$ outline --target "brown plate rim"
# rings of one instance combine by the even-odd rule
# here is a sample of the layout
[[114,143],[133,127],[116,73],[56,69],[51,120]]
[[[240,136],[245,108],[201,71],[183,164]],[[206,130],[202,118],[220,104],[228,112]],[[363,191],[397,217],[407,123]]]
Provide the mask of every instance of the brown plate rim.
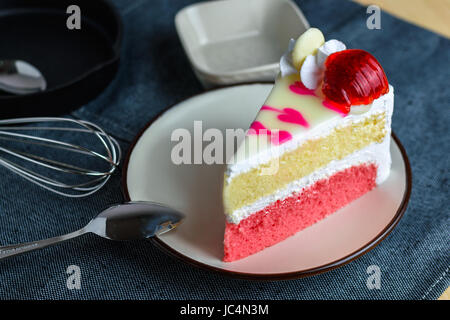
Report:
[[[391,134],[400,150],[405,165],[406,181],[406,191],[403,196],[402,201],[395,215],[382,231],[370,241],[363,246],[348,255],[334,261],[321,266],[304,270],[283,273],[269,274],[259,274],[231,271],[211,266],[193,259],[177,251],[156,237],[148,239],[159,248],[170,255],[196,267],[234,278],[247,280],[262,281],[290,280],[302,278],[316,275],[330,271],[349,263],[355,260],[375,247],[391,233],[405,213],[411,195],[412,185],[412,172],[408,156],[404,147],[393,131]],[[273,84],[273,82],[249,82],[232,85],[223,86],[216,88],[210,89],[186,98],[164,109],[145,125],[137,135],[129,147],[124,163],[122,171],[122,190],[126,201],[131,201],[127,184],[127,176],[129,161],[132,153],[136,145],[146,130],[157,120],[164,114],[175,106],[190,99],[204,94],[210,92],[233,87],[248,85],[258,85]]]

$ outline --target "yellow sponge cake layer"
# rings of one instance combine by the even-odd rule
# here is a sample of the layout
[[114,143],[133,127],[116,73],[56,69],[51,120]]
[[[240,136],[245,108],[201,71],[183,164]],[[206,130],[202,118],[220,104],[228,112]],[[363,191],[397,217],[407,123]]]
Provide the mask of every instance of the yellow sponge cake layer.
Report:
[[269,168],[271,163],[263,164],[235,177],[230,181],[225,177],[223,196],[225,212],[230,213],[244,206],[251,204],[260,198],[270,194],[292,182],[310,174],[334,160],[339,160],[373,143],[381,143],[388,132],[386,130],[387,116],[386,111],[372,115],[357,122],[353,122],[348,125],[334,128],[328,135],[314,139],[305,141],[297,149],[285,153],[274,161],[279,161],[279,169],[273,175],[262,175],[261,170]]

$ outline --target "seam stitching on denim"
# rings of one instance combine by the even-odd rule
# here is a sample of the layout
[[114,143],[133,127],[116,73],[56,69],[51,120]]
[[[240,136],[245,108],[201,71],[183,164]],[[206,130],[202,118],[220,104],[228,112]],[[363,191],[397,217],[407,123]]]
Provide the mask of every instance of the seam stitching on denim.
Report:
[[443,273],[440,277],[427,291],[422,297],[421,299],[424,300],[426,297],[432,290],[445,276],[449,270],[450,269],[450,265]]

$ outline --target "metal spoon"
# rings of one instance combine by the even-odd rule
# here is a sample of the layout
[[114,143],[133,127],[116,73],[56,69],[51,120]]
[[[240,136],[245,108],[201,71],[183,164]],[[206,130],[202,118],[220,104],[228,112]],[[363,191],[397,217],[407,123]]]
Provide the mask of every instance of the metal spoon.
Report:
[[42,91],[46,89],[47,85],[45,78],[38,69],[29,63],[21,60],[0,60],[0,90],[19,95],[24,95]]
[[82,235],[88,233],[93,233],[110,240],[127,240],[146,239],[156,235],[160,235],[173,229],[183,222],[184,216],[182,213],[163,205],[150,202],[129,202],[124,204],[113,206],[105,210],[92,220],[83,228],[79,230],[65,235],[43,240],[14,245],[0,247],[0,260],[9,257],[42,248],[68,240]]

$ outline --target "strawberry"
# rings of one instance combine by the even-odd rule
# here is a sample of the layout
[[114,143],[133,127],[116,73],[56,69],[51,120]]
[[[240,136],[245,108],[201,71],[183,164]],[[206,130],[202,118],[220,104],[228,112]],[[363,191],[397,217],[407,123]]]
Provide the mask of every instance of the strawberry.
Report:
[[349,112],[352,105],[367,105],[382,95],[388,92],[389,88],[387,78],[379,62],[369,53],[363,50],[355,49],[348,49],[331,54],[325,62],[325,67],[322,90],[328,101],[340,109]]

